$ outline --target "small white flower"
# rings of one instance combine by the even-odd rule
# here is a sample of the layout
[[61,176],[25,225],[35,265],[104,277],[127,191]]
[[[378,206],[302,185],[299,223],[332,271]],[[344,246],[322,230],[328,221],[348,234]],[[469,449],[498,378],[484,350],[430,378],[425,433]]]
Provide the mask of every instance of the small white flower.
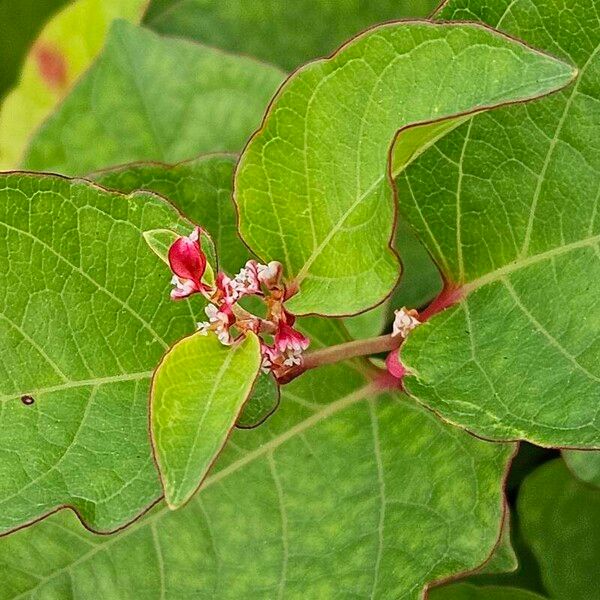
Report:
[[230,286],[233,292],[234,299],[237,299],[248,294],[255,294],[260,292],[260,282],[258,276],[258,264],[253,260],[249,260],[246,264],[230,282]]
[[209,319],[211,323],[213,323],[219,321],[219,311],[217,307],[213,304],[208,304],[205,308],[205,313]]
[[198,322],[197,325],[197,329],[200,333],[201,334],[206,336],[207,335],[211,328],[211,323],[210,323],[206,321],[202,322]]
[[266,285],[273,283],[277,283],[281,275],[282,269],[282,264],[277,261],[272,261],[267,264],[269,265],[259,264],[256,265],[257,271],[257,277],[260,282]]
[[395,317],[392,330],[392,337],[399,335],[405,338],[407,337],[408,333],[421,323],[416,317],[416,311],[412,310],[408,311],[404,306],[402,309],[395,311]]
[[283,362],[284,366],[290,367],[296,365],[300,365],[302,361],[301,355],[301,351],[295,351],[290,348],[284,354],[285,358]]

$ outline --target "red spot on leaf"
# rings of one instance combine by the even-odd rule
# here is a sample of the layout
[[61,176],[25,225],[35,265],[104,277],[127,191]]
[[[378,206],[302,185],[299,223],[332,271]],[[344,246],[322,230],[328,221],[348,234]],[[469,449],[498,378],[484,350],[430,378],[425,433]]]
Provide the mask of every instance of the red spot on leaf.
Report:
[[49,45],[45,44],[39,44],[35,46],[33,51],[40,75],[50,88],[54,90],[61,90],[65,88],[67,84],[67,64],[65,58],[62,53]]

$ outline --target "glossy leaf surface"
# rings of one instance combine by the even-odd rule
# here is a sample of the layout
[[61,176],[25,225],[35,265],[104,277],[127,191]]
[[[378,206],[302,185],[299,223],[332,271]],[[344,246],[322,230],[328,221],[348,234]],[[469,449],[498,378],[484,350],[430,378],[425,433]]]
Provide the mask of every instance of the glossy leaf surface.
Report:
[[[285,387],[280,409],[257,429],[236,431],[197,495],[183,508],[173,512],[162,506],[117,536],[95,537],[84,532],[68,512],[55,515],[37,525],[0,540],[0,569],[3,575],[2,598],[13,598],[20,593],[43,597],[67,593],[76,600],[92,597],[124,598],[140,596],[173,599],[202,595],[219,598],[327,597],[331,596],[421,599],[424,586],[431,581],[477,567],[488,557],[498,537],[503,503],[501,484],[513,446],[485,443],[439,421],[432,414],[404,397],[376,396],[365,378],[362,363],[323,367]],[[330,344],[346,339],[334,323],[308,322],[304,329],[313,338]]]
[[153,194],[139,193],[129,197],[109,192],[85,182],[50,176],[15,174],[2,176],[0,186],[1,286],[4,291],[0,305],[0,400],[2,404],[0,435],[0,531],[8,531],[66,504],[75,508],[90,528],[106,531],[126,524],[160,496],[160,487],[151,455],[147,425],[148,397],[151,374],[169,345],[193,329],[195,320],[188,302],[175,303],[168,300],[170,271],[151,251],[141,235],[144,231],[164,226],[186,236],[192,227],[175,209]]
[[543,446],[600,447],[600,430],[596,409],[600,396],[600,220],[597,215],[600,150],[595,134],[600,126],[600,88],[598,50],[600,43],[600,20],[592,0],[568,4],[568,8],[541,0],[503,0],[491,6],[479,0],[449,2],[439,18],[481,18],[578,66],[578,79],[562,92],[534,103],[478,115],[452,133],[410,165],[399,183],[400,210],[435,258],[450,286],[460,286],[464,300],[414,332],[402,351],[402,359],[415,375],[406,381],[409,392],[449,420],[487,438],[503,440],[521,438]]
[[258,339],[253,333],[230,346],[224,346],[213,332],[207,335],[197,333],[174,344],[163,358],[154,375],[151,392],[151,422],[152,442],[165,493],[165,500],[172,509],[187,502],[203,480],[234,426],[251,391],[259,370],[261,359]]
[[[235,198],[240,210],[240,234],[253,251],[264,261],[275,259],[284,263],[286,276],[299,286],[299,293],[288,302],[291,312],[339,315],[357,313],[385,300],[399,277],[399,262],[389,246],[394,224],[394,204],[389,177],[388,155],[397,130],[425,121],[441,121],[462,113],[539,96],[566,85],[574,75],[569,66],[482,27],[465,24],[399,23],[377,27],[346,44],[331,59],[314,62],[294,74],[278,93],[259,132],[252,139],[242,155],[235,178]],[[435,124],[420,129],[422,145],[440,134]]]

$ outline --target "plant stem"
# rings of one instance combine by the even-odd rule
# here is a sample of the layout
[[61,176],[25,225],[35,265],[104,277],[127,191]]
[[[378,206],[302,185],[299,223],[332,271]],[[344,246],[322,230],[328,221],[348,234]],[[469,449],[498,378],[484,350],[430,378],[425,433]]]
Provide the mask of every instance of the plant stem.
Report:
[[401,336],[393,337],[389,334],[364,340],[357,340],[317,350],[309,353],[304,356],[302,364],[290,368],[277,377],[280,383],[288,383],[306,371],[317,367],[342,361],[361,356],[366,356],[383,352],[388,352],[400,346],[403,339]]

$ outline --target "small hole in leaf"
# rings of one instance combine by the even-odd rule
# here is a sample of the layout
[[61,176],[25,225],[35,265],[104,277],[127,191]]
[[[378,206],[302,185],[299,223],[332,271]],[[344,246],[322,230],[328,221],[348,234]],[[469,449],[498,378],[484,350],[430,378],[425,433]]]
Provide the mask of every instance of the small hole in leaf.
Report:
[[21,402],[25,405],[29,406],[33,404],[34,404],[35,400],[32,396],[28,395],[23,395],[21,398]]

